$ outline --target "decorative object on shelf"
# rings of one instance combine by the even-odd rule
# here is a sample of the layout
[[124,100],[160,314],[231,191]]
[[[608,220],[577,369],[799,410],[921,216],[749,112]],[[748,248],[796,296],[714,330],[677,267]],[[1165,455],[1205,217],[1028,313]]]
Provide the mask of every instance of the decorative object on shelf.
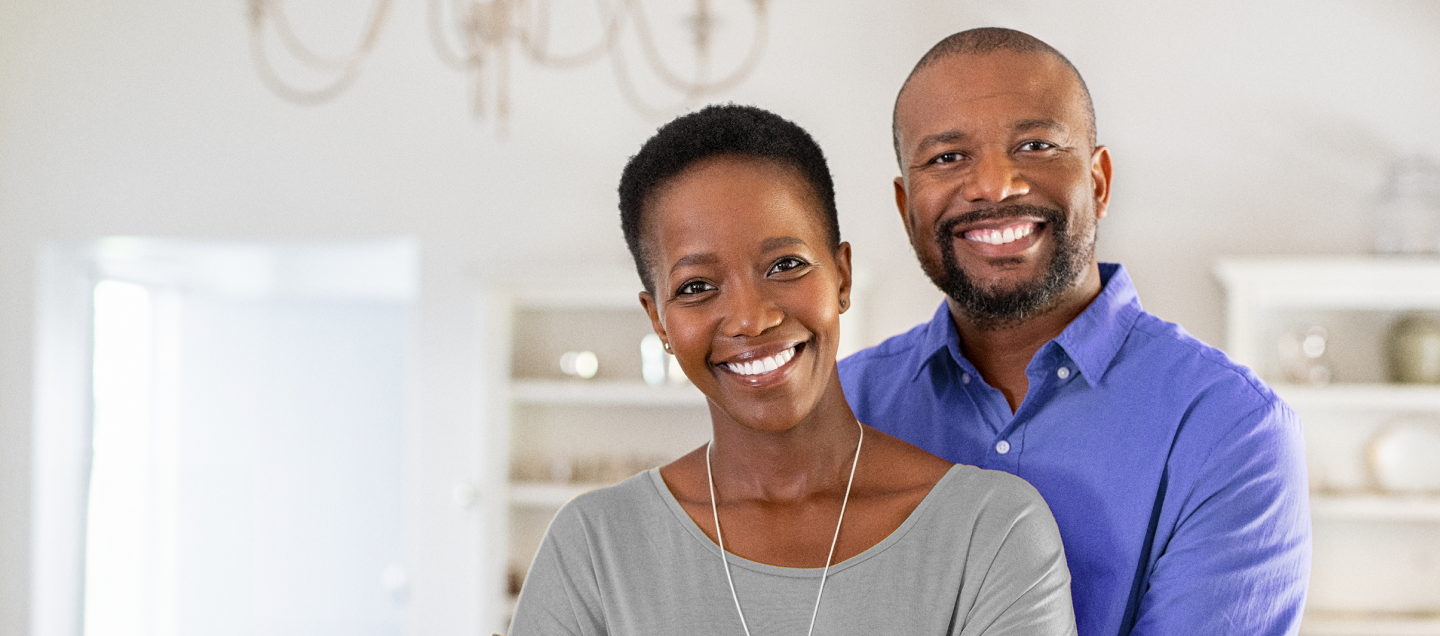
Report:
[[1368,451],[1368,463],[1372,480],[1377,487],[1386,492],[1410,494],[1440,494],[1440,419],[1433,415],[1402,415],[1391,421],[1372,438]]
[[1290,330],[1281,335],[1278,342],[1278,358],[1284,380],[1293,383],[1320,385],[1328,384],[1333,377],[1326,353],[1328,346],[1328,331],[1323,327],[1316,325],[1300,330]]
[[642,363],[642,376],[647,385],[658,386],[665,382],[668,364],[666,358],[668,354],[664,351],[664,346],[658,335],[652,333],[643,337],[640,344]]
[[1416,156],[1399,160],[1393,166],[1383,195],[1380,210],[1381,218],[1376,237],[1376,251],[1387,254],[1433,254],[1440,251],[1440,162],[1428,157]]
[[1420,313],[1411,313],[1403,316],[1392,324],[1387,335],[1387,352],[1391,381],[1402,383],[1440,384],[1440,320],[1431,315]]
[[653,333],[645,336],[641,341],[642,375],[647,385],[654,386],[662,386],[667,380],[674,385],[682,385],[688,383],[688,378],[674,356],[666,351],[659,336]]
[[[713,69],[718,29],[723,22],[709,0],[693,0],[693,12],[683,20],[690,45],[689,56],[674,50],[663,50],[650,13],[644,0],[596,1],[594,15],[600,34],[595,42],[570,54],[551,50],[552,0],[429,0],[428,5],[428,31],[433,46],[441,61],[469,75],[472,85],[472,110],[480,118],[492,110],[502,131],[511,111],[509,74],[512,56],[521,56],[538,65],[561,69],[578,67],[608,57],[621,94],[639,114],[658,119],[670,116],[672,110],[738,86],[759,65],[768,37],[768,0],[744,0],[752,15],[753,34],[739,61],[724,73]],[[263,82],[279,96],[300,104],[316,104],[335,98],[354,82],[364,61],[373,51],[388,18],[393,0],[376,0],[357,47],[348,56],[321,55],[303,43],[292,28],[280,0],[249,0],[249,22],[252,59]],[[646,100],[639,92],[624,43],[631,39],[647,69],[664,89],[678,96],[678,105],[657,107]],[[329,81],[314,89],[301,88],[279,76],[268,52],[267,40],[278,40],[293,62],[308,71],[332,76]],[[689,58],[684,70],[677,70],[675,62]],[[633,28],[633,39],[625,36]]]
[[559,363],[560,369],[565,375],[587,380],[593,378],[598,373],[599,365],[598,358],[594,352],[586,351],[573,352],[562,353]]
[[647,469],[669,462],[673,458],[644,453],[617,454],[596,453],[566,457],[533,457],[517,458],[511,465],[511,480],[523,483],[584,484],[596,485],[616,483]]

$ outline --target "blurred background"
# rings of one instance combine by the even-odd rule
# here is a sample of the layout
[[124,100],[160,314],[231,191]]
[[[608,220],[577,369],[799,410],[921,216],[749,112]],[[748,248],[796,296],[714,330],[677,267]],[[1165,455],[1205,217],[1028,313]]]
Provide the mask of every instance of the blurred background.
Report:
[[[1318,526],[1314,634],[1440,633],[1440,484],[1407,450],[1435,446],[1440,396],[1386,364],[1406,341],[1424,351],[1440,298],[1432,192],[1440,188],[1440,4],[1430,0],[1162,3],[1115,1],[564,0],[478,4],[445,0],[152,2],[7,0],[0,8],[0,634],[482,634],[503,630],[510,597],[552,510],[579,489],[614,480],[704,442],[705,403],[642,344],[636,280],[617,223],[615,187],[622,164],[664,120],[712,100],[759,104],[803,125],[822,143],[836,180],[843,236],[853,244],[860,286],[844,327],[847,350],[871,345],[930,317],[941,298],[917,267],[893,207],[889,109],[910,66],[940,37],[975,26],[1015,27],[1045,39],[1073,60],[1093,91],[1100,137],[1116,159],[1111,208],[1100,228],[1100,259],[1125,263],[1147,309],[1260,369],[1329,438],[1311,439],[1312,477],[1334,529]],[[674,89],[694,77],[713,80],[710,93]],[[1378,251],[1418,253],[1405,259],[1370,257]],[[582,55],[611,35],[615,46]]]

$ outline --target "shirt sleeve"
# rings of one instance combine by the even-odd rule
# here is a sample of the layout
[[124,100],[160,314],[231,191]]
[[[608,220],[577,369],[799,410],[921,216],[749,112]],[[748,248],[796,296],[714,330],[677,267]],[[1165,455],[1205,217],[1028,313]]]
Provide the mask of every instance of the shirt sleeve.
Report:
[[973,535],[979,544],[987,543],[987,537],[999,537],[998,547],[978,550],[978,545],[971,545],[964,586],[975,590],[974,599],[952,633],[961,636],[1073,636],[1076,630],[1070,587],[1070,577],[1058,528],[1048,507],[1035,489],[1019,479],[1012,479],[1016,486],[1003,494],[1003,500],[1024,502],[1018,513],[982,514]]
[[[1194,490],[1183,494],[1181,516],[1167,544],[1154,546],[1162,552],[1154,561],[1148,587],[1142,591],[1132,635],[1198,634],[1264,636],[1297,633],[1308,585],[1311,553],[1311,533],[1307,476],[1300,420],[1282,401],[1276,400],[1243,417],[1227,431],[1197,468]],[[1220,413],[1200,412],[1191,417],[1225,417]]]
[[604,621],[599,588],[582,517],[571,503],[561,510],[549,527],[525,580],[507,636],[604,636],[608,633]]

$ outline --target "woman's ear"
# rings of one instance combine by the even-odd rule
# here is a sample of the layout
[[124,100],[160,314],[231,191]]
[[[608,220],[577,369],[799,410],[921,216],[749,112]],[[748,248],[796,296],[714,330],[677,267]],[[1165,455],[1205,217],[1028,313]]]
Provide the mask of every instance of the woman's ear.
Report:
[[850,297],[852,286],[851,245],[847,242],[841,242],[835,252],[834,257],[840,281],[838,292],[841,313],[845,312],[850,307]]
[[654,333],[659,336],[666,351],[670,351],[670,346],[663,322],[659,312],[659,308],[651,293],[647,291],[643,291],[639,293],[639,299],[651,322]]

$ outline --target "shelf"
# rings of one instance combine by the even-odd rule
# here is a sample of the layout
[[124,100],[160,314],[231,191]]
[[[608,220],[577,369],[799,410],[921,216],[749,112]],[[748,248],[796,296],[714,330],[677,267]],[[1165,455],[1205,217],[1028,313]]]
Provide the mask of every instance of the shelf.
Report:
[[568,380],[518,380],[511,383],[510,390],[511,398],[517,403],[539,405],[649,406],[703,406],[707,404],[706,396],[692,385],[676,385],[651,386],[638,381],[634,382]]
[[1315,386],[1284,384],[1272,385],[1278,395],[1297,410],[1312,408],[1348,408],[1380,410],[1427,410],[1440,411],[1440,385],[1364,383]]
[[1348,614],[1314,611],[1306,614],[1303,620],[1300,632],[1301,636],[1440,636],[1440,615],[1418,615]]
[[1270,307],[1396,310],[1421,309],[1440,309],[1440,259],[1432,257],[1380,256],[1344,256],[1340,257],[1278,258],[1226,258],[1217,263],[1214,270],[1229,291],[1232,302],[1250,303]]
[[511,483],[509,491],[509,501],[512,506],[534,508],[559,508],[578,495],[609,485],[598,483],[559,483],[529,482],[527,483]]
[[1440,497],[1385,495],[1364,495],[1334,496],[1317,494],[1312,496],[1311,503],[1312,518],[1400,521],[1419,521],[1440,522]]

